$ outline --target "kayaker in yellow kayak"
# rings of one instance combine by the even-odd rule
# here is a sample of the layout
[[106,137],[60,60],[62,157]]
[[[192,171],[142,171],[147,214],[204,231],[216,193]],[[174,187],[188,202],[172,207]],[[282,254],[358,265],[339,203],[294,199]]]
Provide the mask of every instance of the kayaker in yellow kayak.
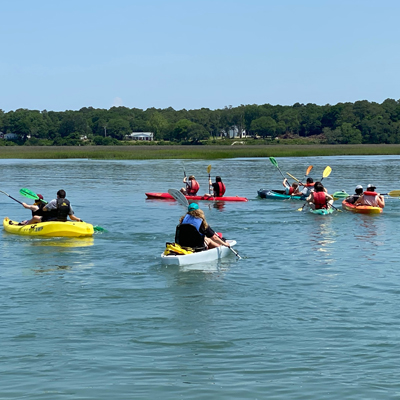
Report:
[[[32,217],[30,220],[26,220],[19,223],[17,224],[20,225],[27,225],[36,223],[41,222],[42,217],[44,214],[43,207],[44,207],[46,203],[43,199],[43,197],[41,194],[37,194],[38,199],[35,200],[34,204],[30,205],[26,203],[22,202],[23,207],[32,211]],[[10,221],[10,225],[12,225],[12,221]]]
[[57,193],[57,198],[50,201],[43,209],[44,212],[48,212],[50,213],[48,217],[45,213],[46,221],[52,221],[56,220],[61,221],[67,221],[68,215],[71,220],[75,221],[82,222],[82,220],[74,215],[74,212],[68,199],[65,198],[66,194],[65,190],[60,189]]
[[383,209],[385,206],[385,201],[383,196],[376,192],[375,193],[376,188],[377,187],[371,184],[368,184],[367,189],[354,204],[357,205],[365,205],[375,207],[379,207]]
[[[177,229],[176,238],[176,242],[187,247],[198,247],[201,240],[209,249],[222,246],[230,247],[230,244],[222,240],[208,224],[205,218],[204,212],[200,210],[198,204],[192,202],[188,207],[188,211],[185,215],[181,217]],[[191,235],[190,230],[184,231],[181,227],[187,228],[184,225],[189,225],[193,226],[193,237],[188,240],[188,236]],[[185,244],[183,244],[179,237],[180,233],[185,236]],[[195,229],[197,230],[197,236]],[[199,239],[199,235],[202,237]]]

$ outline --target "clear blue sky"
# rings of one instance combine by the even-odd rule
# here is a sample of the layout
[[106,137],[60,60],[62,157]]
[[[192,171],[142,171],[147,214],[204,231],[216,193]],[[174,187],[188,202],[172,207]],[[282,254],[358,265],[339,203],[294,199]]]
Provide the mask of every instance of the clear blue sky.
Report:
[[70,0],[66,1],[48,0],[14,0],[1,2],[0,109],[7,111],[22,108],[59,111],[79,109],[83,107],[109,108],[115,105],[145,109],[150,107],[179,109],[222,108],[227,105],[254,104],[291,105],[297,102],[323,104],[362,100],[381,102],[387,98],[400,99],[399,63],[400,59],[400,0],[338,0],[333,1],[315,0],[204,0],[200,1],[156,0]]

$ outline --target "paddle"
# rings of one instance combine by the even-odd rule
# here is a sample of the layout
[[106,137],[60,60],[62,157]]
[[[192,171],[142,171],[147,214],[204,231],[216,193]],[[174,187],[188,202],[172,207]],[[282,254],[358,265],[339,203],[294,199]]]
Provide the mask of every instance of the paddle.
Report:
[[286,179],[279,167],[277,162],[274,157],[269,157],[270,162],[278,169],[284,179]]
[[381,195],[383,195],[381,196],[387,195],[391,197],[400,197],[400,190],[394,190],[387,193],[383,194],[379,194]]
[[211,170],[212,166],[210,165],[208,165],[207,170],[208,175],[209,179],[209,193],[211,197],[211,189],[212,185],[210,183],[211,178],[210,175]]
[[[321,183],[323,179],[329,176],[332,170],[333,169],[329,166],[328,166],[324,169],[322,177],[320,181]],[[297,211],[302,211],[307,203],[306,201],[301,208],[297,209]],[[335,208],[334,205],[333,207]]]
[[[311,165],[307,168],[306,173],[303,179],[304,180],[305,180],[313,168],[313,166]],[[289,173],[287,172],[286,174],[299,183],[302,184],[302,182]]]
[[4,194],[15,201],[22,205],[22,202],[21,202],[8,194],[8,193],[5,192],[0,190],[0,192]]
[[30,190],[26,188],[23,188],[19,190],[20,194],[28,198],[35,200],[40,200],[44,203],[47,204],[47,202],[41,199],[37,196],[37,194]]
[[[178,190],[176,189],[168,189],[168,193],[179,203],[187,209],[189,203],[185,196]],[[229,249],[239,258],[237,259],[241,259],[241,256],[234,250],[229,246]]]
[[188,207],[189,203],[185,196],[178,190],[176,189],[168,189],[168,193],[180,204],[186,208]]

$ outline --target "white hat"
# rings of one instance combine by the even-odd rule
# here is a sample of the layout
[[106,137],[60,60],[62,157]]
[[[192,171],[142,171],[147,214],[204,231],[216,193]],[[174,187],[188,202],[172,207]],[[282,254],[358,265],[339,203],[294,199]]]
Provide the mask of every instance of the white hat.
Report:
[[356,189],[362,189],[364,188],[360,185],[358,185],[357,184]]
[[367,189],[374,188],[375,188],[377,187],[372,184],[368,184]]

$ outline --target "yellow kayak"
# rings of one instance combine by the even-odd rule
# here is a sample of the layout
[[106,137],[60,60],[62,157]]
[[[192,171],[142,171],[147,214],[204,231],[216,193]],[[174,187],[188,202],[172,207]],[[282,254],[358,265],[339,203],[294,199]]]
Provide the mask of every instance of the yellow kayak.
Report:
[[92,236],[94,233],[93,225],[84,222],[68,221],[65,222],[61,221],[52,221],[44,222],[28,225],[18,225],[18,221],[13,221],[6,217],[3,221],[4,230],[13,234],[33,236],[58,237],[79,237]]

